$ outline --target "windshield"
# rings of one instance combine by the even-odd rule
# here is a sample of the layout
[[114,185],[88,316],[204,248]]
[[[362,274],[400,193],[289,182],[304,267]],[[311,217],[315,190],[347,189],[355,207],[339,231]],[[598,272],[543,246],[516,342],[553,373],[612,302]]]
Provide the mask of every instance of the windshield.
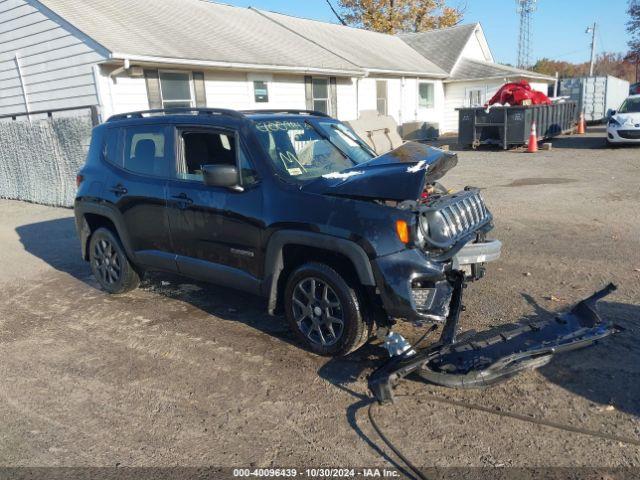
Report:
[[618,111],[618,113],[626,114],[627,113],[640,113],[640,97],[636,98],[627,98]]
[[375,155],[359,143],[356,136],[345,127],[338,129],[331,128],[334,124],[326,121],[318,130],[308,122],[303,120],[271,120],[255,122],[256,132],[258,139],[264,148],[277,171],[286,178],[302,182],[314,179],[324,175],[339,172],[371,159]]

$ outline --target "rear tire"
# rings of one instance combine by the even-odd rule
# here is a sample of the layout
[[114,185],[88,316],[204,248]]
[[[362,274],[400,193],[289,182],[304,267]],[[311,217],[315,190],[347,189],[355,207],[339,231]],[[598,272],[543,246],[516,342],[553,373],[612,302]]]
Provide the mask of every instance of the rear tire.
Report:
[[103,289],[109,293],[114,295],[121,294],[134,290],[139,286],[140,278],[128,259],[119,238],[110,230],[106,228],[99,228],[92,234],[89,247],[89,253],[91,269],[94,276]]
[[314,353],[325,356],[343,356],[355,351],[366,343],[371,333],[371,325],[363,317],[359,300],[357,294],[335,270],[325,264],[315,263],[308,263],[299,267],[289,276],[285,289],[284,298],[285,314],[290,327],[298,340]]

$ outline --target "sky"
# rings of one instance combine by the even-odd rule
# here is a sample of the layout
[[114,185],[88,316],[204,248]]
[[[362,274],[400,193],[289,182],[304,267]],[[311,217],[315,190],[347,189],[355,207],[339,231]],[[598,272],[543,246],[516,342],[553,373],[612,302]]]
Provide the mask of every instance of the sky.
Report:
[[[538,0],[537,11],[533,14],[532,61],[544,57],[577,63],[589,60],[591,35],[584,32],[588,26],[597,23],[596,46],[597,52],[625,52],[628,35],[625,30],[627,0]],[[516,0],[449,0],[448,4],[452,6],[467,4],[463,23],[481,22],[496,61],[503,63],[516,64],[519,20],[516,11]],[[259,8],[297,16],[336,23],[337,20],[324,0],[217,0],[222,3]],[[332,0],[333,4],[337,5],[337,0]]]

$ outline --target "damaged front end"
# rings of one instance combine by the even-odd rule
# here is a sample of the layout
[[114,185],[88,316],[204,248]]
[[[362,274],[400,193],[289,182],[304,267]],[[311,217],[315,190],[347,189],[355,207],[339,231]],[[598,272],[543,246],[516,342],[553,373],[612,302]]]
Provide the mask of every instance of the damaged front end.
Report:
[[[486,263],[500,258],[502,244],[497,240],[489,240],[486,235],[493,229],[493,218],[479,189],[470,187],[453,194],[437,182],[458,163],[455,155],[418,144],[407,145],[371,161],[361,174],[332,184],[333,194],[363,197],[378,195],[378,199],[397,201],[397,208],[411,213],[414,219],[412,244],[404,250],[376,258],[372,264],[384,310],[392,318],[417,322],[434,322],[433,330],[441,327],[441,338],[431,347],[419,351],[396,333],[388,332],[386,344],[393,357],[373,373],[369,380],[369,388],[380,403],[392,401],[394,387],[399,380],[414,372],[430,383],[453,388],[483,387],[511,377],[521,371],[542,366],[556,353],[585,347],[616,332],[619,328],[601,319],[597,311],[596,302],[615,290],[616,286],[610,285],[574,306],[571,310],[550,320],[524,321],[508,328],[470,335],[460,342],[457,338],[458,324],[462,310],[462,293],[468,282],[484,278]],[[402,179],[406,187],[400,195],[397,183]]]
[[392,357],[369,377],[369,389],[380,403],[393,402],[393,389],[401,379],[414,372],[430,383],[452,388],[474,388],[485,387],[511,377],[524,370],[538,368],[548,363],[554,354],[586,347],[622,329],[601,318],[597,309],[597,302],[618,288],[611,284],[576,305],[567,312],[556,316],[552,320],[524,321],[515,326],[497,333],[486,332],[474,335],[458,342],[456,336],[462,305],[463,277],[459,276],[455,284],[448,316],[438,342],[428,348],[417,352],[407,344],[400,355]]

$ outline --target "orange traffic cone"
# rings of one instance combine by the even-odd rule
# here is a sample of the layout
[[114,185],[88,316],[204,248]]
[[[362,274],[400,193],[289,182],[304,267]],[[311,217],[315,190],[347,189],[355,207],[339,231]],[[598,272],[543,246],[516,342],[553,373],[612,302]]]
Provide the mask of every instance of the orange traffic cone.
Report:
[[529,153],[534,153],[538,152],[538,144],[536,126],[535,122],[533,122],[531,126],[530,136],[529,139],[527,151]]
[[582,135],[586,133],[586,130],[584,113],[581,113],[580,115],[576,133]]

